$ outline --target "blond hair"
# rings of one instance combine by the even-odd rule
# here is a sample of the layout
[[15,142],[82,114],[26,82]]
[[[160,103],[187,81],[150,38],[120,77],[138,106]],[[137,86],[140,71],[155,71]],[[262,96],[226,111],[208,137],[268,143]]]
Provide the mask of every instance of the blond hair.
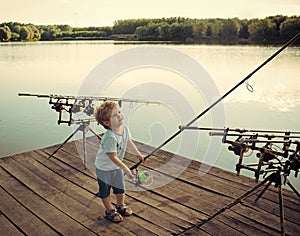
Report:
[[111,116],[112,112],[113,109],[118,107],[118,104],[114,102],[109,101],[105,101],[99,106],[95,109],[94,115],[98,123],[102,125],[105,129],[106,129],[110,128],[103,122],[110,121]]

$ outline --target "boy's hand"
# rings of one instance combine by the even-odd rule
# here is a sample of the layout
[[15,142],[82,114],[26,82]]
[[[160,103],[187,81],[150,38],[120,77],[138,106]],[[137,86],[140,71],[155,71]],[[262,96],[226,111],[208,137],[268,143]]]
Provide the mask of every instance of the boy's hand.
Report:
[[143,163],[145,162],[144,156],[143,155],[139,155],[137,156],[139,160]]
[[127,167],[124,171],[126,176],[127,175],[129,178],[133,178],[134,177],[130,169],[128,168]]

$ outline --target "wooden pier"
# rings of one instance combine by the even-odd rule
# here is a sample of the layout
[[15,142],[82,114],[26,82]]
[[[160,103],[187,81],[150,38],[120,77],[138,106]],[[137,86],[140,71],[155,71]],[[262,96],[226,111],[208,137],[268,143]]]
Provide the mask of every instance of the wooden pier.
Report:
[[[145,191],[138,191],[128,190],[126,196],[127,203],[133,209],[134,214],[118,224],[112,223],[103,217],[104,209],[99,198],[94,196],[98,189],[95,177],[89,170],[85,169],[74,142],[66,143],[51,159],[47,158],[58,147],[55,146],[19,154],[0,159],[0,235],[144,235],[281,235],[278,198],[277,189],[272,185],[256,203],[255,200],[262,187],[251,195],[224,211],[220,210],[246,192],[252,187],[257,184],[254,179],[241,176],[214,167],[210,168],[208,174],[198,172],[201,163],[184,158],[162,150],[158,152],[139,169],[151,171],[164,179],[171,179],[168,183],[153,189],[139,189]],[[284,227],[286,235],[300,235],[300,201],[294,192],[284,189],[283,196],[285,218]],[[97,138],[91,137],[87,141],[88,160],[95,156],[98,146]],[[141,143],[137,143],[138,148],[144,153],[148,153],[154,148]],[[137,160],[128,154],[125,162],[131,167]],[[178,176],[171,176],[179,166],[186,166],[185,170]],[[160,167],[165,166],[168,162],[168,173],[160,171]],[[220,211],[219,214],[207,221],[211,216]]]

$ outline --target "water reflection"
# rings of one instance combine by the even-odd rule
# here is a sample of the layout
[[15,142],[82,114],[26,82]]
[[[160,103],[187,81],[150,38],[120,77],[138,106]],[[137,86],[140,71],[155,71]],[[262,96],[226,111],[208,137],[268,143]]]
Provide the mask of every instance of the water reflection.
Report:
[[292,93],[288,93],[280,91],[275,91],[271,93],[264,93],[259,97],[261,97],[261,101],[267,105],[267,107],[274,111],[289,112],[293,111],[300,103],[300,98],[299,93],[300,95],[300,90],[298,89]]

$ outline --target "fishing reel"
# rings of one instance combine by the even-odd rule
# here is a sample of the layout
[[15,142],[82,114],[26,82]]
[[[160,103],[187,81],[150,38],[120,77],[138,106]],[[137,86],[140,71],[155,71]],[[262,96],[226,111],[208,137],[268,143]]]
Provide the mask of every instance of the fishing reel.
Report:
[[[243,140],[242,136],[240,136],[234,141],[229,143],[232,145],[228,146],[228,150],[233,152],[235,155],[240,156],[245,153],[249,151],[249,147],[248,143]],[[225,143],[228,140],[224,140]]]
[[[73,114],[79,113],[81,112],[87,115],[88,116],[92,116],[94,113],[95,108],[94,107],[93,100],[91,99],[75,99],[75,101],[69,102],[69,98],[58,99],[54,102],[52,97],[50,100],[49,104],[52,104],[51,108],[60,114],[59,115],[58,124],[65,123],[66,123],[70,126],[71,124],[75,122],[72,118],[73,118]],[[63,114],[65,110],[66,111],[68,115],[68,117],[65,116],[64,120],[63,118]]]
[[82,112],[89,116],[92,116],[94,114],[95,108],[92,99],[84,99],[78,100],[76,99],[73,105],[72,110],[73,113],[77,113]]
[[64,104],[57,102],[59,103],[54,103],[51,107],[51,109],[53,109],[57,112],[62,112],[60,111],[66,110],[66,106]]
[[277,158],[278,154],[277,156],[275,153],[277,150],[271,147],[271,143],[269,141],[264,147],[260,149],[260,152],[255,155],[260,159],[260,160],[264,162],[268,162]]
[[149,171],[143,171],[139,172],[138,169],[135,169],[131,171],[134,177],[133,177],[132,181],[135,185],[137,187],[143,186],[145,187],[150,186],[153,182],[153,178]]
[[259,158],[262,158],[263,163],[264,162],[268,162],[272,160],[276,159],[277,155],[274,154],[270,152],[260,152],[255,155]]
[[295,152],[289,156],[288,160],[285,163],[284,167],[284,171],[285,175],[289,175],[291,171],[291,170],[295,171],[295,178],[296,176],[297,178],[300,167],[300,142],[298,142],[297,145]]
[[228,145],[228,150],[233,152],[235,155],[240,156],[242,152],[243,153],[248,152],[249,148],[247,145],[248,144],[238,143],[234,143],[235,144],[231,144],[229,147]]
[[[69,99],[63,99],[63,100],[58,98],[54,101],[55,98],[50,97],[49,104],[52,105],[51,108],[52,109],[59,113],[58,125],[60,125],[62,123],[66,123],[70,126],[72,122],[72,111],[73,103],[69,103]],[[63,111],[65,111],[70,114],[69,115],[68,119],[63,119]]]
[[[82,112],[89,116],[93,116],[95,108],[94,107],[93,100],[91,99],[83,99],[79,100],[75,99],[76,100],[71,102],[70,103],[68,98],[59,99],[53,100],[56,98],[50,98],[49,104],[52,104],[51,108],[60,114],[59,115],[58,124],[65,123],[66,123],[70,125],[75,122],[72,119],[72,115],[77,113]],[[65,110],[68,114],[68,117],[63,119],[63,114]]]

